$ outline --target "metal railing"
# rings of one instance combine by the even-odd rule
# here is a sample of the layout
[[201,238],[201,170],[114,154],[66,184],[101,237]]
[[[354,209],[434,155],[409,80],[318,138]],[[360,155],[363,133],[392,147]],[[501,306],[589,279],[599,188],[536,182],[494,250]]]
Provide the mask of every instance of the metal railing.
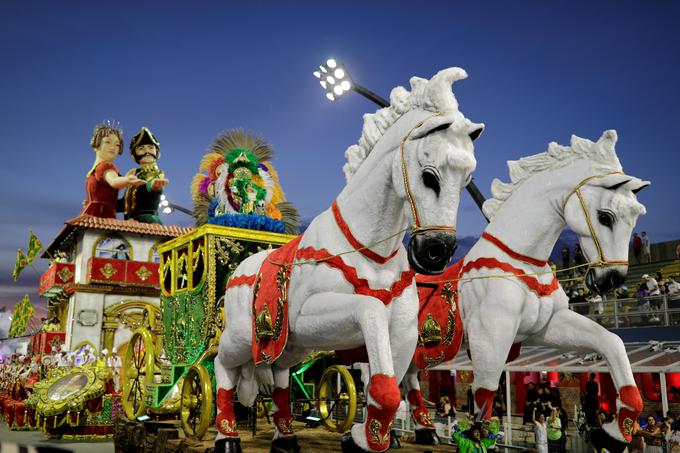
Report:
[[608,300],[604,295],[602,301],[577,303],[570,303],[569,308],[574,311],[590,318],[607,328],[651,327],[670,326],[680,326],[680,295],[661,295],[657,296],[649,296],[639,299],[635,298],[615,299]]

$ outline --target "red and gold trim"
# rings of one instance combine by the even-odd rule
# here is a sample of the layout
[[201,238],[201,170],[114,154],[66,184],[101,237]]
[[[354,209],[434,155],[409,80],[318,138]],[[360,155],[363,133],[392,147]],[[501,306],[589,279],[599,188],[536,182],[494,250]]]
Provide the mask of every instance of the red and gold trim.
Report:
[[345,221],[341,214],[336,200],[334,200],[332,204],[332,211],[337,224],[344,236],[351,246],[357,251],[363,255],[379,264],[384,264],[393,258],[397,254],[399,249],[394,250],[389,256],[383,257],[374,252],[357,240],[352,233],[351,230]]

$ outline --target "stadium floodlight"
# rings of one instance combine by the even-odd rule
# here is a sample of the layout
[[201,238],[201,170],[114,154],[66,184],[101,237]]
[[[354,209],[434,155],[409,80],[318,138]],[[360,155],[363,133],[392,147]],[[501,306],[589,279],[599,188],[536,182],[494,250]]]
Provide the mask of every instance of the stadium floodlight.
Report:
[[[362,86],[354,81],[344,64],[330,57],[325,64],[319,65],[319,70],[312,73],[319,80],[322,87],[326,92],[326,98],[332,101],[342,98],[346,92],[353,91],[361,95],[383,108],[389,106],[389,102],[375,93]],[[466,187],[467,190],[481,211],[485,200],[484,196],[473,181],[471,180]]]
[[163,194],[161,194],[160,200],[158,208],[163,214],[169,215],[176,210],[184,213],[192,217],[192,212],[188,209],[170,202],[167,197]]
[[330,58],[323,64],[319,66],[319,70],[313,72],[314,77],[318,79],[322,87],[326,92],[326,98],[332,101],[339,99],[345,95],[348,91],[354,91],[358,93],[382,107],[390,105],[387,101],[371,91],[356,83],[343,63],[339,62],[332,58]]

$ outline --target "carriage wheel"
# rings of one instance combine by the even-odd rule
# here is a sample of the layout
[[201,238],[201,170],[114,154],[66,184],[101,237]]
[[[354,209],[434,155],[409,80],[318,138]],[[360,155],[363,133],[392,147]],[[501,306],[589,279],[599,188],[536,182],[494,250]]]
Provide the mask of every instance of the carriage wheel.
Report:
[[146,410],[146,406],[145,399],[147,386],[153,383],[155,360],[155,353],[153,337],[149,330],[145,329],[139,329],[133,335],[130,341],[125,355],[125,359],[123,365],[124,374],[123,385],[122,406],[128,419],[132,420],[144,414]]
[[205,434],[212,421],[213,392],[212,387],[212,382],[209,373],[203,365],[199,364],[195,364],[189,370],[184,379],[182,387],[181,412],[181,421],[183,430],[188,437],[199,439]]
[[344,432],[350,429],[356,415],[357,407],[357,398],[354,380],[349,372],[344,366],[339,365],[335,365],[326,369],[321,378],[319,385],[319,412],[321,416],[322,422],[327,429],[332,432]]

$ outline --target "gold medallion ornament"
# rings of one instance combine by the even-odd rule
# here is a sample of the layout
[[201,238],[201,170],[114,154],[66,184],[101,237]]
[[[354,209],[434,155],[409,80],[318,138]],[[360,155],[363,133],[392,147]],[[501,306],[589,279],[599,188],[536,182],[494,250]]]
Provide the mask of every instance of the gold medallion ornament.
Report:
[[110,263],[106,263],[100,270],[101,274],[107,279],[109,279],[114,275],[117,273],[117,269]]
[[428,313],[427,318],[423,323],[420,332],[418,340],[418,344],[423,345],[438,343],[442,340],[442,331],[441,327],[438,322],[434,319],[431,313]]
[[71,279],[74,275],[68,267],[63,267],[57,274],[61,281],[65,282]]
[[152,274],[147,268],[146,266],[141,266],[135,273],[142,281],[146,281]]
[[274,333],[272,323],[271,316],[269,312],[267,304],[265,303],[263,308],[257,316],[256,315],[255,328],[256,340],[259,341],[264,339],[269,340],[274,337]]

